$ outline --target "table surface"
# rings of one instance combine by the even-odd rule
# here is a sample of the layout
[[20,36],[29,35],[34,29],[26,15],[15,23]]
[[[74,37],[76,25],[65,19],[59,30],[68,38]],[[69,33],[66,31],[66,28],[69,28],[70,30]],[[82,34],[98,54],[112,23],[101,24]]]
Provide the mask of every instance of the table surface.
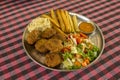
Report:
[[[105,80],[109,79],[112,80],[116,80],[120,79],[120,28],[120,0],[110,0],[112,1],[106,0],[84,0],[86,1],[80,0],[69,0],[71,1],[65,0],[48,0],[44,1],[40,0],[11,0],[2,0],[4,1],[0,1],[0,79],[2,80],[6,79],[7,80],[26,80],[24,79],[33,80],[54,80],[52,79],[59,80]],[[93,21],[98,24],[103,33],[105,41],[105,48],[100,58],[95,64],[90,66],[86,69],[84,70],[80,70],[69,72],[62,72],[49,70],[42,67],[32,61],[26,54],[23,48],[22,41],[22,35],[25,28],[28,23],[34,18],[40,15],[41,14],[48,12],[52,8],[56,10],[57,9],[63,9],[76,13],[83,15],[89,18]]]

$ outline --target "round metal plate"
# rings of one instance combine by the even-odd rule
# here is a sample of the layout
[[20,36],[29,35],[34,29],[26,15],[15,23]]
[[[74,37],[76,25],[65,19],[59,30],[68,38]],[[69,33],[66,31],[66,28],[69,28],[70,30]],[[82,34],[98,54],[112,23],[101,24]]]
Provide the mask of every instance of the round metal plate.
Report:
[[[96,28],[95,32],[93,34],[89,35],[89,37],[91,40],[100,50],[99,56],[92,62],[86,67],[80,69],[84,69],[93,64],[98,60],[102,53],[103,52],[105,43],[102,31],[101,30],[97,24],[96,24],[86,17],[75,13],[70,13],[70,15],[76,15],[78,19],[78,23],[81,21],[89,22],[93,23],[93,24]],[[50,68],[46,66],[43,64],[44,56],[40,54],[36,54],[38,53],[34,48],[34,46],[29,45],[26,41],[26,37],[28,33],[28,31],[27,27],[26,27],[23,34],[22,41],[24,49],[28,56],[36,63],[41,66],[51,70],[62,71],[75,71],[73,70],[64,70],[57,68]],[[35,58],[34,56],[38,55],[36,56],[39,56]]]

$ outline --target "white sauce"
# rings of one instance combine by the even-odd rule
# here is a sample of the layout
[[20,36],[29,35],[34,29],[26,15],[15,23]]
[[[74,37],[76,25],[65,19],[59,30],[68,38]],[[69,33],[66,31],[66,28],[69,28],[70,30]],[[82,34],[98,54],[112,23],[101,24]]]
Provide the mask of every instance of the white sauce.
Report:
[[51,24],[49,20],[50,19],[38,17],[32,20],[32,21],[28,26],[28,31],[31,32],[33,30],[38,30],[43,31],[47,28],[51,28]]

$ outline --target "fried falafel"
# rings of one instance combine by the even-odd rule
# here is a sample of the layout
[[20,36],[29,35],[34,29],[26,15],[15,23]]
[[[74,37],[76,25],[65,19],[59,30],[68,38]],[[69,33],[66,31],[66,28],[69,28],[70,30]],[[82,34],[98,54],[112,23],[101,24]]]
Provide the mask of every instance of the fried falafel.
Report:
[[66,40],[66,36],[60,33],[56,33],[52,38],[54,39],[58,39],[63,41]]
[[56,30],[51,28],[47,28],[46,30],[41,33],[41,37],[43,38],[47,38],[47,39],[52,37],[52,36],[56,34]]
[[45,39],[42,39],[38,40],[35,44],[35,49],[39,51],[40,53],[44,53],[48,52],[48,50],[45,46],[45,43],[48,41]]
[[62,41],[58,39],[50,39],[46,42],[45,47],[51,52],[57,52],[61,51],[62,47],[63,49]]
[[54,67],[58,65],[62,62],[61,56],[57,53],[48,53],[50,54],[46,54],[45,59],[45,65],[47,65],[49,67]]
[[29,43],[27,44],[31,44],[31,45],[35,43],[40,37],[41,32],[38,30],[33,30],[32,32],[28,33],[28,35],[26,39],[26,41]]

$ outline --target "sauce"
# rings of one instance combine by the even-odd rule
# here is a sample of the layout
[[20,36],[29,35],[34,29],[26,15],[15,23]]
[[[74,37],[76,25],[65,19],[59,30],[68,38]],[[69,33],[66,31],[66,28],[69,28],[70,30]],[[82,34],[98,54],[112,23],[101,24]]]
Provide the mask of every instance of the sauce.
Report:
[[94,31],[94,26],[90,23],[86,22],[82,22],[79,26],[80,31],[87,33],[90,33]]

